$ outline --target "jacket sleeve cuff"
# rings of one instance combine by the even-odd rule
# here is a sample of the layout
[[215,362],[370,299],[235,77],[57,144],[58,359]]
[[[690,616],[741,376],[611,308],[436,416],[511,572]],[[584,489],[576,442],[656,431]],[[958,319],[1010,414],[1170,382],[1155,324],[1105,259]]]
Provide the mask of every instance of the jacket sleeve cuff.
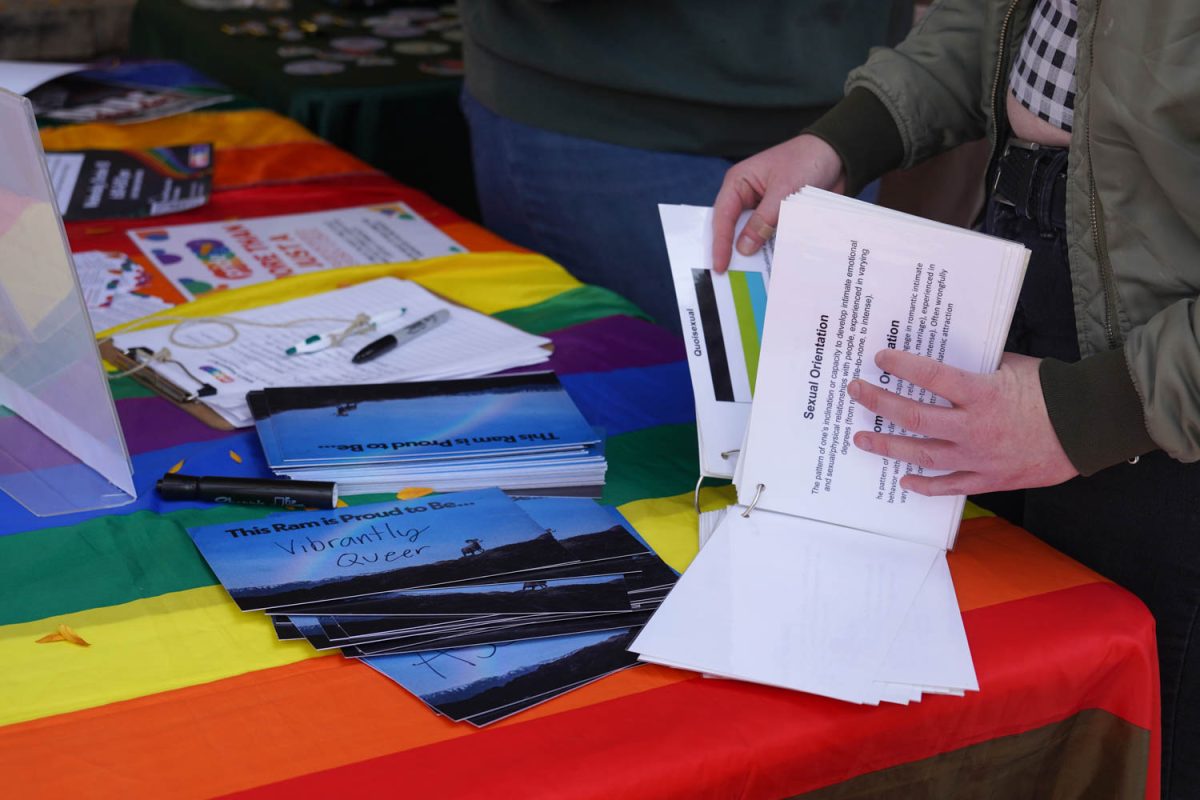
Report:
[[1087,476],[1125,460],[1157,449],[1146,428],[1141,401],[1134,386],[1122,349],[1113,349],[1070,364],[1048,357],[1041,362],[1039,376],[1045,404],[1051,423],[1068,458],[1081,475]]
[[868,183],[901,164],[904,157],[904,146],[898,127],[891,114],[875,94],[866,88],[856,87],[849,92],[846,97],[803,132],[817,136],[829,144],[840,155],[846,174],[846,195],[856,196]]

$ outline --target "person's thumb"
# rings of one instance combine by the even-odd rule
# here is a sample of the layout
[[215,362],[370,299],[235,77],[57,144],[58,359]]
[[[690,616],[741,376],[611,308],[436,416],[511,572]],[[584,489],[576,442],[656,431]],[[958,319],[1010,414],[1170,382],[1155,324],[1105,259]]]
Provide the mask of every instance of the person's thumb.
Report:
[[748,256],[758,251],[775,233],[780,211],[780,207],[783,197],[773,192],[768,191],[763,200],[749,218],[737,239],[736,248],[741,255]]

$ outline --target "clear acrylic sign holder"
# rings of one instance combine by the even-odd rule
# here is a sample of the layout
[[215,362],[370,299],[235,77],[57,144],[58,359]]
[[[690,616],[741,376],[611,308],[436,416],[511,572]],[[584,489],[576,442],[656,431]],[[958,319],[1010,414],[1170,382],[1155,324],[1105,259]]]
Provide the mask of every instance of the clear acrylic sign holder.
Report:
[[130,461],[57,208],[31,106],[27,99],[0,89],[0,489],[38,517],[115,507],[136,499]]

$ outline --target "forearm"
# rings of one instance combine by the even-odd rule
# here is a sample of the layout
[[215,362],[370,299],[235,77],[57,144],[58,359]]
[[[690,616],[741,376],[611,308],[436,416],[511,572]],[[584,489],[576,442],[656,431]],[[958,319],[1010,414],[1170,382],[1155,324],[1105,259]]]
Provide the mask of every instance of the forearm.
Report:
[[877,48],[865,64],[851,72],[847,82],[847,94],[841,103],[806,130],[828,142],[843,160],[847,176],[847,192],[853,194],[871,181],[893,168],[911,165],[937,153],[984,135],[986,121],[981,109],[984,14],[976,3],[965,0],[948,0],[935,6],[896,49]]
[[877,177],[899,166],[904,157],[904,146],[895,122],[889,111],[871,91],[861,88],[853,90],[833,109],[804,131],[822,139],[833,148],[841,159],[845,173],[845,192],[852,196]]

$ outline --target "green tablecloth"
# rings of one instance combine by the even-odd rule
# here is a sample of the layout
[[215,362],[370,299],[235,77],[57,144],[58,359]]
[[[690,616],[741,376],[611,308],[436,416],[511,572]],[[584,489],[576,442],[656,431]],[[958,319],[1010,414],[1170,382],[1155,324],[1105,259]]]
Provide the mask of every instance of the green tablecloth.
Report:
[[[313,56],[283,58],[280,48],[307,47],[333,53],[332,39],[373,35],[361,21],[386,13],[379,10],[360,12],[335,10],[319,0],[293,0],[291,11],[213,11],[194,9],[177,0],[138,0],[134,13],[130,47],[134,55],[184,61],[213,78],[302,123],[318,135],[346,149],[404,183],[423,190],[463,214],[477,218],[466,125],[457,106],[461,77],[431,75],[421,69],[443,60],[461,61],[461,44],[442,37],[446,30],[432,30],[417,38],[383,39],[388,44],[370,55],[395,59],[393,66],[363,66],[344,60],[345,70],[333,75],[290,75],[283,70],[289,62],[312,60]],[[348,27],[331,27],[306,36],[303,41],[283,41],[270,21],[279,17],[297,24],[322,11],[354,23]],[[394,51],[393,44],[416,41],[439,43],[450,48],[442,54],[414,56]],[[229,34],[222,29],[258,20],[270,31],[267,35]],[[453,16],[442,14],[445,26]],[[446,7],[445,2],[428,7]]]

